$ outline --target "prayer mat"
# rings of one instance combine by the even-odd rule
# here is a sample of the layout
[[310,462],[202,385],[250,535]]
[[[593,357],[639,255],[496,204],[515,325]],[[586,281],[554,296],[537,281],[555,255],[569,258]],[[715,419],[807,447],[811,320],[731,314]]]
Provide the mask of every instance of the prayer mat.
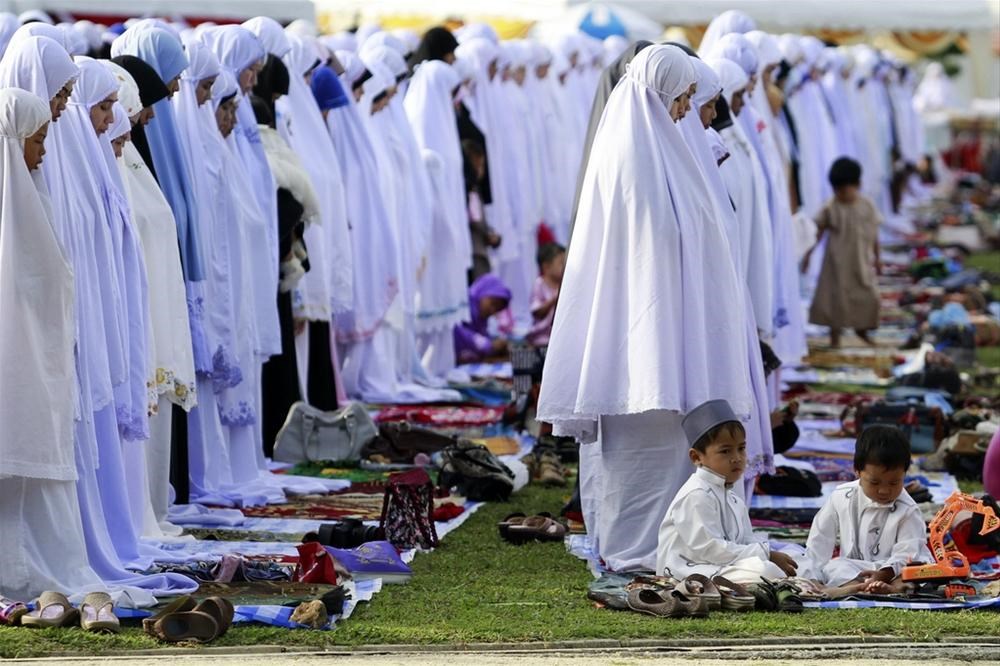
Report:
[[503,362],[499,363],[490,363],[468,364],[459,365],[456,369],[458,373],[467,375],[473,378],[511,379],[513,376],[513,370],[511,362]]
[[285,532],[272,532],[237,529],[189,528],[185,530],[185,534],[193,536],[199,540],[232,541],[263,542],[300,542],[305,533]]
[[416,425],[422,425],[432,427],[454,428],[472,426],[486,426],[499,423],[502,419],[505,411],[505,407],[477,407],[429,406],[419,407],[393,406],[380,410],[375,416],[376,423],[399,422],[406,422]]
[[377,494],[350,492],[323,496],[303,496],[285,504],[243,508],[244,515],[251,517],[290,517],[323,520],[334,520],[346,518],[355,518],[365,520],[378,520],[381,516],[383,501],[382,491]]

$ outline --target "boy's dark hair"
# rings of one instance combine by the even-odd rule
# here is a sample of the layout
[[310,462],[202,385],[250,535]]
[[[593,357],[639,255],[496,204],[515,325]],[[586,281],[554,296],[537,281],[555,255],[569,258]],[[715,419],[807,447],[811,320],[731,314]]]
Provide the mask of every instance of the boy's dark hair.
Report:
[[746,432],[743,424],[738,421],[728,421],[719,424],[704,433],[694,444],[692,448],[702,453],[706,452],[708,446],[713,442],[724,432],[734,437],[739,436],[746,437]]
[[566,248],[557,243],[547,243],[539,247],[536,258],[537,262],[540,269],[560,255],[566,252]]
[[908,469],[911,462],[911,451],[908,437],[896,426],[874,425],[865,429],[857,440],[854,458],[854,467],[856,471],[862,470],[866,465],[871,464],[884,467],[889,470],[898,469]]
[[848,157],[839,157],[831,166],[829,173],[829,181],[834,190],[844,186],[860,186],[862,171],[861,165],[856,161]]

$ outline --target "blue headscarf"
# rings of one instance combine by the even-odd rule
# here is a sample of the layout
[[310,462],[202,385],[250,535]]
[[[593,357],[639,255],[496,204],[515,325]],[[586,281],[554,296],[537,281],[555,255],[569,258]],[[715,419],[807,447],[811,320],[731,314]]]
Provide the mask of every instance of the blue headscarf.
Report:
[[311,83],[312,91],[321,111],[326,111],[346,106],[350,102],[339,78],[333,70],[324,64],[314,70]]
[[[153,105],[155,116],[146,127],[145,131],[159,184],[171,207],[175,219],[185,279],[189,282],[203,281],[204,275],[201,241],[198,233],[200,216],[191,178],[191,170],[183,151],[171,100],[164,99]],[[168,31],[157,27],[130,28],[112,43],[112,56],[131,55],[139,58],[151,66],[165,83],[169,83],[188,67],[189,62],[180,41]]]

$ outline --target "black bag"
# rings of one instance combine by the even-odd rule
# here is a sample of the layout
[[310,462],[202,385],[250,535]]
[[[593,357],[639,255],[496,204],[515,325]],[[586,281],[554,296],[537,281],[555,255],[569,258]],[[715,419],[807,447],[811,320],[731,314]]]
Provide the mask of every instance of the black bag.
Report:
[[439,486],[447,488],[456,488],[460,494],[473,501],[507,501],[514,488],[514,473],[486,448],[468,441],[461,440],[444,450],[442,466],[439,477]]
[[757,489],[761,494],[779,496],[802,497],[818,497],[822,495],[822,485],[817,475],[810,471],[788,466],[779,466],[774,475],[762,474],[757,481]]
[[414,427],[406,423],[380,425],[377,436],[362,448],[361,456],[366,459],[371,459],[376,455],[385,458],[391,463],[412,463],[416,455],[423,453],[430,456],[441,451],[455,443],[456,439],[424,428]]

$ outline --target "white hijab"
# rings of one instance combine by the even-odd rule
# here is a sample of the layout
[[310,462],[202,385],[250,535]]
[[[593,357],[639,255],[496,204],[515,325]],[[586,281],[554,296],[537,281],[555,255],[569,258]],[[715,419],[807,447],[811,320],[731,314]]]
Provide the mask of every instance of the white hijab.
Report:
[[0,368],[0,421],[5,425],[0,440],[0,477],[14,476],[69,481],[77,479],[74,451],[73,405],[77,402],[74,357],[75,328],[74,309],[74,277],[61,249],[23,155],[24,141],[52,119],[48,102],[27,91],[11,87],[0,91],[0,143],[2,150],[0,204]]
[[668,105],[695,82],[694,70],[686,53],[674,46],[650,46],[639,53],[609,99],[594,140],[552,334],[537,417],[584,441],[594,441],[599,416],[665,410],[684,413],[712,398],[726,398],[738,414],[748,415],[753,407],[746,361],[748,352],[742,317],[741,291],[725,245],[725,231],[715,217],[700,170],[668,112]]
[[752,18],[738,10],[728,10],[715,17],[710,23],[703,37],[697,52],[705,58],[710,53],[720,39],[728,34],[735,33],[744,34],[756,29],[756,24]]

